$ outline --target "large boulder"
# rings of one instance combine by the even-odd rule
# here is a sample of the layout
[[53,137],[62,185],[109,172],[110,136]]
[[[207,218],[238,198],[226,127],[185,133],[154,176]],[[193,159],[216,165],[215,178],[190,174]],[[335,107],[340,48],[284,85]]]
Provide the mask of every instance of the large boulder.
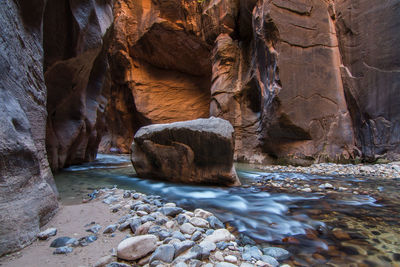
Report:
[[239,185],[240,183],[233,165],[233,157],[234,143],[232,137],[234,131],[232,126],[228,121],[218,118],[212,117],[208,119],[202,119],[166,124],[156,124],[143,127],[135,134],[132,146],[132,153],[131,160],[139,177],[150,178],[163,179],[175,182],[198,184]]

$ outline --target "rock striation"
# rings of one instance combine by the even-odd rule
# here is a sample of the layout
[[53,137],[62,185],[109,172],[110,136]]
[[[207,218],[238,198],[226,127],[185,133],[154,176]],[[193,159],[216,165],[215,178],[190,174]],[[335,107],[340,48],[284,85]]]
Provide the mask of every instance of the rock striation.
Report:
[[112,0],[100,1],[89,1],[49,0],[46,5],[43,19],[44,39],[43,45],[44,49],[44,62],[45,78],[48,95],[47,109],[48,113],[46,143],[50,165],[53,170],[92,160],[96,157],[98,146],[105,130],[104,110],[107,102],[105,93],[110,83],[108,74],[107,43],[107,31],[113,20]]
[[35,240],[40,227],[46,223],[56,211],[58,207],[56,196],[57,192],[47,159],[45,144],[46,112],[46,90],[42,68],[43,55],[41,26],[44,7],[46,1],[24,1],[0,1],[0,112],[0,211],[0,256],[6,253],[20,249]]
[[143,127],[136,133],[132,147],[131,159],[134,167],[139,177],[148,178],[164,179],[169,181],[196,184],[239,185],[240,183],[233,165],[233,150],[234,146],[232,138],[233,128],[228,121],[218,118],[211,117],[211,118],[165,124],[155,124]]

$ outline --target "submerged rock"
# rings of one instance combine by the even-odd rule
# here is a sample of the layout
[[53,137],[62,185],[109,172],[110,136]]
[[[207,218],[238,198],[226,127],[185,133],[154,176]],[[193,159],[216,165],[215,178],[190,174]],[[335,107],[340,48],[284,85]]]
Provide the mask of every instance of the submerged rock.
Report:
[[136,133],[132,147],[132,151],[131,160],[139,177],[154,178],[186,183],[199,184],[239,185],[240,183],[233,165],[233,161],[234,143],[232,138],[233,132],[233,127],[228,121],[218,118],[211,117],[211,118],[165,124],[156,124],[143,127]]

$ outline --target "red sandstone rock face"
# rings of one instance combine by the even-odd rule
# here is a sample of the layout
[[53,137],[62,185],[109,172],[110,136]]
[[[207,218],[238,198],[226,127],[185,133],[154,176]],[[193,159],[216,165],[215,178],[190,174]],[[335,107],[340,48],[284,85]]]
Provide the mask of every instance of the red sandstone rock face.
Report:
[[335,4],[337,21],[336,25],[340,43],[340,49],[343,61],[341,68],[346,97],[352,118],[357,139],[357,145],[362,151],[364,157],[370,160],[383,157],[395,160],[400,158],[400,49],[400,37],[398,33],[400,28],[400,2],[395,0],[383,1],[372,0],[350,1],[337,0]]
[[41,33],[41,21],[45,1],[0,1],[0,108],[1,112],[0,121],[0,244],[0,256],[6,253],[20,249],[35,240],[40,227],[48,221],[58,208],[56,196],[57,192],[47,159],[45,147],[46,105],[46,90],[44,82],[42,67],[43,55]]
[[45,77],[48,94],[47,109],[48,113],[47,134],[46,143],[50,165],[55,170],[73,164],[77,164],[95,159],[98,146],[104,131],[104,110],[107,100],[102,94],[109,85],[109,77],[107,73],[108,66],[106,48],[103,44],[103,38],[112,21],[111,1],[92,2],[84,1],[69,1],[49,0],[44,15],[44,25]]

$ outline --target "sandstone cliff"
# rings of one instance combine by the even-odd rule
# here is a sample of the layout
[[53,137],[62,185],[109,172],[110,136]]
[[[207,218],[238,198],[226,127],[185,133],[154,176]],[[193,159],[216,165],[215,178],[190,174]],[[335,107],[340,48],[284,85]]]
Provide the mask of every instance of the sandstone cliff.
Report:
[[45,145],[46,109],[46,89],[42,69],[43,54],[41,25],[45,1],[19,1],[0,1],[0,108],[1,112],[0,121],[0,249],[0,255],[22,248],[34,240],[40,226],[46,223],[58,208],[56,196],[57,192],[47,159]]

